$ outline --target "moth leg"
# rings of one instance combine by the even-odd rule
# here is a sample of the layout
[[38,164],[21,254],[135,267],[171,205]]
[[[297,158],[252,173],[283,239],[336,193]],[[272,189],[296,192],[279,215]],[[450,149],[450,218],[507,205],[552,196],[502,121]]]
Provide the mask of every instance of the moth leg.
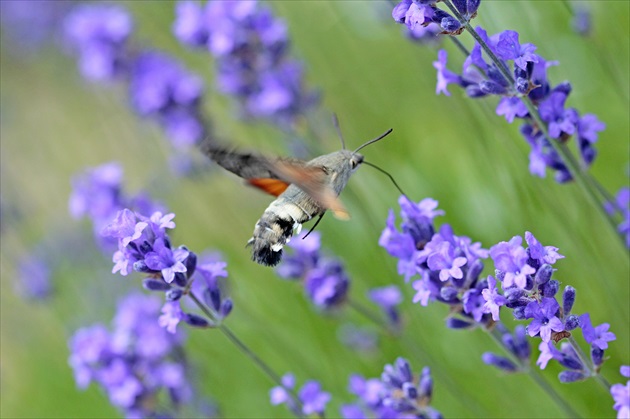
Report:
[[307,233],[302,239],[306,239],[314,230],[324,216],[325,212],[322,212],[319,216],[315,223]]

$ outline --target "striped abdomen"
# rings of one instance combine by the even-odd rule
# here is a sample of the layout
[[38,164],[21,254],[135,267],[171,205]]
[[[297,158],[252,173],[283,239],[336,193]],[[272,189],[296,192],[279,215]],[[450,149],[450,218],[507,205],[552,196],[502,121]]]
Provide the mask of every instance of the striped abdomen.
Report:
[[252,247],[252,259],[258,263],[269,266],[276,266],[281,260],[283,247],[291,238],[295,229],[299,235],[302,223],[308,221],[323,210],[312,205],[298,205],[288,199],[284,194],[270,204],[256,224],[252,238],[248,241],[247,245]]

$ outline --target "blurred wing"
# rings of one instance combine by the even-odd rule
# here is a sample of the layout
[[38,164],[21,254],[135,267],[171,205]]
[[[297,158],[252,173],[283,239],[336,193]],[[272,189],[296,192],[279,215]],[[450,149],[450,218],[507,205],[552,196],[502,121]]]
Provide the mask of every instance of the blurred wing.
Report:
[[247,180],[247,183],[252,186],[259,188],[261,190],[277,197],[281,194],[287,189],[290,184],[284,181],[278,179],[262,178],[253,178]]
[[[265,192],[275,196],[280,195],[289,186],[290,182],[286,182],[279,178],[273,168],[275,159],[271,159],[256,153],[231,150],[216,144],[208,138],[202,142],[201,147],[202,152],[219,165],[229,171],[246,180],[248,184],[258,188]],[[295,159],[296,164],[305,164]]]
[[337,218],[348,219],[349,215],[335,193],[325,182],[325,175],[320,167],[307,166],[306,162],[296,159],[269,158],[255,153],[230,150],[217,144],[207,137],[200,146],[202,152],[225,169],[247,180],[248,183],[272,195],[277,196],[284,192],[290,184],[294,184],[309,195],[323,207],[332,211]]
[[302,164],[297,164],[293,161],[277,160],[274,164],[272,169],[280,179],[297,186],[303,191],[309,195],[323,207],[331,210],[337,218],[346,220],[349,219],[349,214],[335,193],[326,182],[325,174],[320,167],[306,166]]

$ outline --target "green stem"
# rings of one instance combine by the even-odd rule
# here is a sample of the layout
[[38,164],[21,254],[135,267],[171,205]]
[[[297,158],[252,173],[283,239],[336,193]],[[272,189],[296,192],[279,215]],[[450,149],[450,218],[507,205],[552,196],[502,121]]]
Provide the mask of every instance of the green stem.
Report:
[[349,298],[345,301],[349,306],[367,319],[376,324],[376,325],[389,333],[392,332],[390,327],[377,316],[367,308],[359,303]]
[[540,374],[538,370],[529,368],[528,375],[548,394],[562,407],[569,418],[578,418],[581,416],[573,408],[570,404],[563,399],[555,390]]
[[[282,382],[281,377],[277,374],[260,358],[246,345],[226,326],[220,323],[204,303],[200,301],[192,291],[189,291],[188,295],[202,311],[231,342],[236,346],[252,361],[274,382],[279,386],[285,389],[301,413],[303,405],[293,390],[286,387]],[[295,412],[299,417],[303,417],[296,412]]]
[[571,336],[567,339],[569,343],[578,357],[580,362],[582,363],[587,370],[590,376],[595,378],[598,383],[609,393],[611,385],[596,369],[578,344],[573,336]]

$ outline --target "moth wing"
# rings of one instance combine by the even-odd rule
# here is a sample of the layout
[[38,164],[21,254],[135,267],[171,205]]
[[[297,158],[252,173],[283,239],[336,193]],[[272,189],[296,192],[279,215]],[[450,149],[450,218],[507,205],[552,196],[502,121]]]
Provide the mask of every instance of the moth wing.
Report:
[[327,209],[330,209],[337,218],[346,220],[349,219],[349,214],[333,190],[327,185],[324,172],[320,167],[310,166],[306,166],[302,164],[298,164],[294,161],[286,160],[278,160],[273,164],[273,169],[279,178],[289,183],[294,184],[318,202],[322,206]]
[[286,190],[290,184],[284,181],[279,179],[265,178],[250,178],[252,179],[247,179],[247,183],[250,185],[258,188],[265,192],[270,194],[274,196],[278,196]]
[[220,166],[229,171],[246,180],[255,179],[280,179],[272,169],[273,164],[269,164],[274,160],[256,153],[245,151],[241,151],[220,146],[210,139],[206,139],[200,144],[201,151]]
[[320,167],[307,166],[306,162],[296,159],[289,159],[269,158],[256,153],[231,150],[219,145],[207,137],[200,145],[201,151],[220,166],[242,178],[246,179],[250,185],[257,187],[268,193],[276,196],[282,193],[291,184],[295,184],[325,208],[330,209],[337,218],[348,219],[349,215],[333,190],[326,184],[324,174]]

